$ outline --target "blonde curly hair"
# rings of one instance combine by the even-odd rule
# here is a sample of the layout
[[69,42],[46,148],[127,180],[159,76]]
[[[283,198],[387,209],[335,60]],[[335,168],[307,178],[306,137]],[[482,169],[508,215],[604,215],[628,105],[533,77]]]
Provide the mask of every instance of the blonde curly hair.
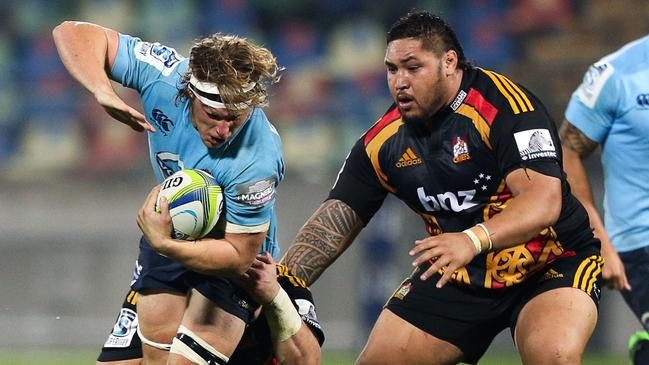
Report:
[[216,83],[222,100],[230,112],[238,114],[241,105],[247,107],[264,106],[268,105],[268,88],[279,81],[284,68],[279,66],[274,56],[268,49],[254,44],[245,38],[232,35],[224,35],[220,33],[217,33],[199,40],[191,47],[188,69],[181,81],[181,88],[178,95],[181,100],[189,96],[188,83],[192,75],[202,82]]

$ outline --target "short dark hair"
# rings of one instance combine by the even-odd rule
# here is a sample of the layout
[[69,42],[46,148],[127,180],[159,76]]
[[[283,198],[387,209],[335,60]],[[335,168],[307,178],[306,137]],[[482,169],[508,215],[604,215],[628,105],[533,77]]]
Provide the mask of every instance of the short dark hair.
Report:
[[470,63],[466,60],[463,49],[455,33],[448,23],[443,19],[426,11],[414,10],[404,16],[400,17],[392,26],[388,32],[386,39],[388,44],[395,40],[407,38],[413,38],[422,40],[422,48],[433,51],[440,56],[444,53],[450,50],[454,50],[458,56],[458,69],[467,69]]

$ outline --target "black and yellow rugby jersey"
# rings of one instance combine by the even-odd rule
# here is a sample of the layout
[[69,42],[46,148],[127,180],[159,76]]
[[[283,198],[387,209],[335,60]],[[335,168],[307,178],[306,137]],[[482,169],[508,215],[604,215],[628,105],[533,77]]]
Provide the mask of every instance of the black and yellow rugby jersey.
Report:
[[464,230],[489,219],[506,208],[513,196],[505,182],[508,173],[519,168],[528,168],[562,180],[563,199],[560,217],[554,225],[543,230],[533,239],[510,248],[479,254],[469,265],[455,273],[452,281],[470,286],[497,289],[518,284],[550,262],[563,255],[574,255],[580,248],[599,243],[593,237],[585,209],[571,194],[562,167],[561,147],[555,125],[542,103],[529,91],[500,74],[479,68],[472,68],[464,72],[460,88],[453,102],[422,125],[405,124],[395,105],[357,141],[346,160],[328,199],[341,200],[352,208],[366,224],[380,207],[388,192],[394,194],[423,218],[427,232],[431,235]]

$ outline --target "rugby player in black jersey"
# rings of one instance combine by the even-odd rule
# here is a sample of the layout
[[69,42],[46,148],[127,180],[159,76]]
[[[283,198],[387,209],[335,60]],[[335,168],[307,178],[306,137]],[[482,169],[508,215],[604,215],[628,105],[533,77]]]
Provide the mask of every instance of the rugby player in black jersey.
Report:
[[399,19],[388,32],[385,61],[388,85],[395,104],[355,143],[327,199],[301,229],[282,262],[310,285],[346,249],[379,208],[389,192],[403,201],[423,218],[428,235],[413,243],[403,242],[404,247],[413,257],[414,272],[396,289],[378,319],[356,364],[434,364],[477,363],[499,331],[509,328],[524,364],[578,364],[597,321],[602,260],[599,241],[593,236],[585,209],[572,195],[563,172],[561,150],[555,124],[540,101],[531,92],[503,75],[468,64],[453,30],[441,18],[418,10]]

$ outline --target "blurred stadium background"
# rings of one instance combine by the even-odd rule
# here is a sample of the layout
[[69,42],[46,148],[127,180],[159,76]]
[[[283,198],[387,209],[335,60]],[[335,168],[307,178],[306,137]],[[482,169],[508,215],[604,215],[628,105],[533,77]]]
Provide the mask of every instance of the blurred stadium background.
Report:
[[[389,105],[383,66],[385,30],[398,16],[415,7],[439,13],[454,26],[469,58],[481,66],[497,70],[530,87],[544,102],[559,123],[568,99],[590,63],[649,31],[649,3],[645,0],[409,0],[393,1],[333,0],[211,0],[178,1],[168,0],[115,1],[107,0],[8,0],[0,2],[0,79],[0,238],[0,363],[91,363],[112,325],[128,285],[137,251],[136,211],[154,182],[146,154],[145,137],[110,119],[67,74],[57,56],[50,32],[55,25],[66,19],[86,20],[175,47],[186,55],[192,39],[215,31],[245,35],[270,48],[287,70],[281,83],[274,89],[268,114],[283,136],[288,176],[279,190],[278,205],[283,248],[326,195],[351,144]],[[353,246],[313,287],[319,317],[327,330],[326,357],[330,363],[350,363],[349,356],[336,360],[336,353],[357,354],[383,302],[408,272],[406,247],[423,234],[422,223],[397,202],[390,200]],[[596,333],[590,341],[586,363],[625,363],[626,339],[639,326],[616,292],[605,291]],[[515,363],[509,332],[499,335],[489,353],[493,364]],[[598,154],[586,162],[594,183],[595,200],[601,201],[602,188]],[[120,93],[137,106],[137,95],[120,88]]]

